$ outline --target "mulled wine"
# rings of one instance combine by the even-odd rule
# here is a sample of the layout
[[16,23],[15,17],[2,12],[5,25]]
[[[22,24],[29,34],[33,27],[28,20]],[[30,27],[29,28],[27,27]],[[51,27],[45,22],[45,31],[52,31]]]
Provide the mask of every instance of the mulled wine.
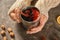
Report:
[[21,17],[25,20],[30,22],[36,20],[37,19],[39,14],[40,14],[39,10],[35,7],[28,7],[22,10],[23,14],[28,15],[27,17],[21,14]]

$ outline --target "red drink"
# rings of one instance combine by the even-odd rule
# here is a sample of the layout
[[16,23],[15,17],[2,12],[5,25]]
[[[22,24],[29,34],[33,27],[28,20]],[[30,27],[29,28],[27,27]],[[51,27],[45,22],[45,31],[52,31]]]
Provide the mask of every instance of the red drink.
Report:
[[[35,7],[27,7],[26,9],[23,9],[22,13],[23,12],[23,14],[25,14],[25,15],[21,15],[24,20],[26,20],[26,21],[33,21],[37,19],[40,13],[39,10],[36,8]],[[28,15],[28,16],[27,15]],[[26,17],[27,16],[27,17]]]
[[40,14],[39,10],[35,7],[30,7],[32,6],[28,7],[22,10],[23,13],[20,15],[20,17],[22,20],[23,25],[28,29],[32,27],[34,27],[38,26],[40,19]]

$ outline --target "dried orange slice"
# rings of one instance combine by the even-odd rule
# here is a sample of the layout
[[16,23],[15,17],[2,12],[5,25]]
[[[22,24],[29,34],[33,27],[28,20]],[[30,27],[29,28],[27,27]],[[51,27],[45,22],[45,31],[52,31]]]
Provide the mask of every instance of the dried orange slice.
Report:
[[58,24],[60,24],[60,16],[58,16],[57,19]]

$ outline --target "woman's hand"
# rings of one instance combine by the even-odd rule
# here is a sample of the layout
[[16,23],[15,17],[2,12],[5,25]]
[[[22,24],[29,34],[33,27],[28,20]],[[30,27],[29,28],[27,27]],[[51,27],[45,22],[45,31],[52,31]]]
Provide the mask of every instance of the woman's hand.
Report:
[[39,26],[35,27],[36,28],[32,28],[28,30],[27,29],[27,34],[33,34],[38,32],[42,30],[47,20],[47,17],[45,15],[41,15],[40,22]]
[[21,12],[20,8],[16,8],[12,10],[9,14],[10,18],[13,20],[18,22],[19,24],[21,21],[20,16],[19,16]]

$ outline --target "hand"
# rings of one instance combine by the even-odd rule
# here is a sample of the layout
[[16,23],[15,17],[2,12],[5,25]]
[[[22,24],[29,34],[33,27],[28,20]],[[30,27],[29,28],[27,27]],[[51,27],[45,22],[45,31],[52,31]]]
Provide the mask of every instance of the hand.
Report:
[[27,29],[27,34],[33,34],[38,32],[42,30],[47,20],[47,17],[45,15],[41,15],[40,23],[39,26],[35,27],[36,28],[32,28],[28,30]]
[[19,24],[21,22],[20,15],[21,11],[20,8],[16,8],[12,10],[9,14],[10,18],[15,21],[17,21]]

